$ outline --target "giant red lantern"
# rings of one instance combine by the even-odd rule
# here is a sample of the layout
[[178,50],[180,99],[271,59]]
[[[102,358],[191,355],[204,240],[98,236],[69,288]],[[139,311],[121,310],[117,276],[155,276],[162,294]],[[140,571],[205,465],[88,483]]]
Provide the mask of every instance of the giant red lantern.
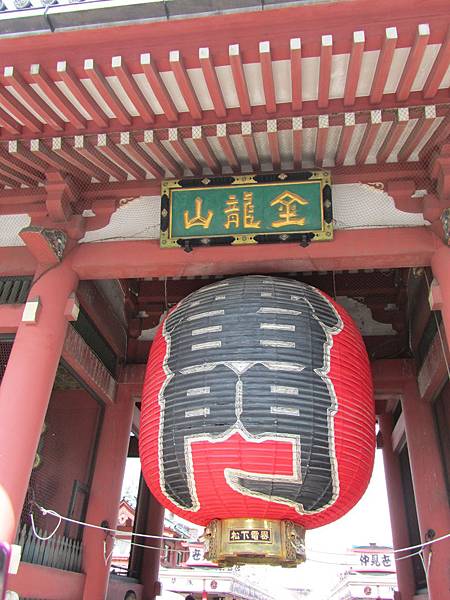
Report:
[[210,559],[223,564],[258,561],[291,565],[304,559],[303,530],[333,522],[354,506],[366,489],[372,469],[374,453],[374,407],[368,359],[360,333],[345,311],[319,290],[294,280],[259,276],[235,277],[203,288],[183,299],[162,322],[152,346],[143,390],[140,447],[143,475],[156,498],[168,509],[194,523],[207,526]]

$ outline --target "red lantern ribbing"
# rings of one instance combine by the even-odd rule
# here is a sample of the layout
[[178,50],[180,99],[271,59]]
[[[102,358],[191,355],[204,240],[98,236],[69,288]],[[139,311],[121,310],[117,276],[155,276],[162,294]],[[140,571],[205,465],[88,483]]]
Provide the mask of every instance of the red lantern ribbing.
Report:
[[[267,547],[276,540],[285,545],[284,556],[277,561],[270,552],[264,556],[270,563],[293,564],[302,559],[301,531],[332,522],[352,508],[365,491],[372,471],[375,443],[375,415],[369,362],[360,333],[347,313],[324,293],[299,281],[263,276],[248,276],[233,278],[207,286],[190,295],[173,308],[161,325],[153,342],[144,385],[140,434],[140,453],[144,477],[156,498],[168,509],[191,522],[207,526],[211,538],[210,557],[222,563],[262,561],[256,546]],[[217,550],[216,536],[222,536],[233,548]],[[275,533],[273,523],[284,523],[283,528]],[[293,558],[289,546],[296,548]]]

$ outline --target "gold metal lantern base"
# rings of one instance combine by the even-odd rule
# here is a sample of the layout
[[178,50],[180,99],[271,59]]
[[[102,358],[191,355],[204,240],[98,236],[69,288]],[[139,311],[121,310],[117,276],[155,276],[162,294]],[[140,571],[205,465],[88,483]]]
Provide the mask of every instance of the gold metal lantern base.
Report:
[[221,567],[242,564],[266,564],[287,567],[294,567],[305,561],[305,529],[301,526],[287,520],[279,520],[240,518],[234,519],[213,520],[209,523],[205,531],[205,543],[206,549],[205,558],[216,563]]

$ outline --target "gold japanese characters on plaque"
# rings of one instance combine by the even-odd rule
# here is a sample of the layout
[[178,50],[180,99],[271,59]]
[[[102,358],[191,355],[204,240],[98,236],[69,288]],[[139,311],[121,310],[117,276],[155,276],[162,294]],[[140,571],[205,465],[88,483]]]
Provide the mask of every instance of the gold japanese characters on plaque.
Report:
[[327,241],[333,238],[332,217],[331,184],[329,173],[324,171],[303,171],[305,172],[256,175],[237,177],[227,176],[198,179],[170,180],[163,182],[161,206],[161,247],[183,247],[188,250],[200,245],[271,243],[290,241],[297,241],[304,246],[313,241]]

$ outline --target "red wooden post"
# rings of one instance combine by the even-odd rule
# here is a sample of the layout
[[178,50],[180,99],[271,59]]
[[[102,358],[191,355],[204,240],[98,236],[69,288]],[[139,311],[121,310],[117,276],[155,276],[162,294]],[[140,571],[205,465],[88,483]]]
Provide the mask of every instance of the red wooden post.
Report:
[[433,254],[431,262],[433,273],[439,285],[442,302],[441,310],[446,334],[447,342],[450,348],[450,247],[443,246]]
[[[382,448],[391,525],[394,549],[404,548],[409,546],[409,539],[403,495],[400,469],[398,456],[395,452],[392,446],[392,416],[389,412],[379,416],[379,425],[383,442]],[[415,584],[411,560],[401,560],[396,562],[397,581],[402,600],[412,600],[415,593]]]
[[[97,457],[86,521],[100,526],[103,521],[107,521],[110,529],[116,529],[123,477],[129,442],[134,404],[131,393],[130,386],[119,384],[115,404],[106,408]],[[101,530],[86,528],[83,538],[83,569],[86,575],[83,600],[104,599],[108,585],[111,554],[113,542],[112,536],[106,536],[106,561],[104,545],[105,535]]]
[[[438,537],[445,535],[450,531],[450,512],[445,481],[431,404],[422,400],[415,381],[411,381],[405,384],[402,404],[415,499],[420,532],[422,542],[429,541],[433,536]],[[450,550],[450,541],[447,539],[432,545],[431,559],[429,545],[424,552],[425,566],[428,567],[428,586],[429,600],[439,600],[447,597],[450,589],[450,573],[448,569],[448,558]]]
[[[143,555],[141,573],[141,581],[143,585],[143,589],[142,600],[154,600],[158,592],[157,585],[159,570],[161,551],[154,549],[145,549]],[[149,496],[146,529],[146,533],[152,535],[159,536],[163,535],[164,509],[150,492],[148,491]],[[144,544],[157,547],[160,543],[163,548],[163,541],[156,538],[147,540]]]
[[34,323],[20,322],[6,370],[0,388],[0,471],[1,475],[0,494],[0,540],[9,542],[13,541],[24,501],[39,439],[63,346],[68,320],[65,314],[66,304],[69,296],[77,286],[78,280],[77,276],[65,262],[47,270],[40,268],[37,272],[34,284],[29,292],[29,300],[39,298],[40,307]]

